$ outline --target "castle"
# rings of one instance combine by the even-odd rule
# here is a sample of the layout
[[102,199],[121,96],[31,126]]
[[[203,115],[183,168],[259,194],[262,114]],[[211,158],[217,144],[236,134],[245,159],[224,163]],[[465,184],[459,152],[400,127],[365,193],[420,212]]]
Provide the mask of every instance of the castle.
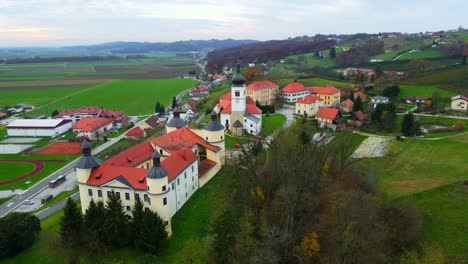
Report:
[[84,214],[92,200],[106,202],[112,190],[121,200],[125,210],[129,216],[136,199],[142,199],[145,208],[157,212],[165,222],[168,233],[172,234],[171,218],[190,198],[198,189],[202,187],[220,170],[225,158],[224,133],[225,128],[217,119],[216,113],[212,113],[210,122],[205,125],[203,129],[188,129],[176,111],[174,117],[167,123],[167,133],[161,136],[134,146],[103,162],[92,155],[90,146],[86,140],[82,145],[82,155],[76,167],[82,210]]

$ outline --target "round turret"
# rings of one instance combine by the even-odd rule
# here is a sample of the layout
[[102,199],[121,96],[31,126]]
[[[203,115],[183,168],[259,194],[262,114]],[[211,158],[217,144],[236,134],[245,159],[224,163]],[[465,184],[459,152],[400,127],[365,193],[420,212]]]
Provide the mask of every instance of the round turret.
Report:
[[170,132],[175,129],[182,128],[180,127],[185,127],[186,125],[185,121],[181,118],[180,119],[180,114],[181,112],[176,106],[173,110],[173,116],[168,122],[166,125],[167,129],[168,127],[168,132]]
[[149,179],[160,179],[164,178],[168,176],[168,172],[161,166],[160,159],[161,156],[160,155],[157,151],[155,151],[152,156],[153,164],[152,168],[146,173],[146,178]]
[[211,121],[206,124],[204,128],[204,130],[211,131],[224,131],[225,127],[219,122],[217,117],[218,117],[216,112],[214,111],[212,111],[211,116]]

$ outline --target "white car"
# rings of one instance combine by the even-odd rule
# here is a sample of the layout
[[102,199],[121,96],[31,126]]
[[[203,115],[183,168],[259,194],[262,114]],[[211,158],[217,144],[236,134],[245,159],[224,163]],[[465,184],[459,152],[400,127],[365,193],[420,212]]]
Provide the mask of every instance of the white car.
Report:
[[29,200],[25,200],[24,203],[26,205],[32,205],[35,203],[33,201]]

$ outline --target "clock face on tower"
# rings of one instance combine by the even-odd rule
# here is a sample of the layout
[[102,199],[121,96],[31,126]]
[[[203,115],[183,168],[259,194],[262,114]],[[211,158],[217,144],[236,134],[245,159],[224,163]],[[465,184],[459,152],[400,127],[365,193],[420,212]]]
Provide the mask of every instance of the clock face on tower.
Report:
[[236,99],[235,102],[238,103],[239,103],[239,99]]

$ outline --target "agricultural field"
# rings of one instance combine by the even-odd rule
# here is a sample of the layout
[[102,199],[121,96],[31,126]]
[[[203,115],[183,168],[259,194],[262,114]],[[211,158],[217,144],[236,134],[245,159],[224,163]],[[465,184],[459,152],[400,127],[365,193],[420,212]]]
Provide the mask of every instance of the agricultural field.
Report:
[[427,49],[423,51],[410,52],[403,54],[400,58],[399,56],[399,60],[404,60],[421,59],[436,58],[443,57],[442,53],[441,53],[440,49],[434,48],[430,48],[432,49]]
[[439,93],[441,97],[450,97],[456,95],[455,93],[447,90],[441,89],[435,86],[416,86],[404,85],[400,85],[400,92],[399,97],[403,98],[407,96],[427,96],[432,97],[433,93],[437,92]]
[[453,67],[441,69],[434,71],[432,71],[418,75],[403,81],[402,82],[403,85],[424,86],[437,86],[437,87],[450,90],[456,93],[459,93],[467,95],[468,93],[468,66],[458,66],[457,67]]
[[97,106],[109,109],[118,110],[122,111],[130,115],[138,115],[154,113],[154,108],[157,100],[167,106],[171,102],[172,98],[181,92],[195,85],[196,81],[189,79],[155,79],[153,80],[118,80],[97,86],[61,100],[54,102],[42,108],[30,112],[31,115],[48,115],[55,110],[78,108],[84,106]]

